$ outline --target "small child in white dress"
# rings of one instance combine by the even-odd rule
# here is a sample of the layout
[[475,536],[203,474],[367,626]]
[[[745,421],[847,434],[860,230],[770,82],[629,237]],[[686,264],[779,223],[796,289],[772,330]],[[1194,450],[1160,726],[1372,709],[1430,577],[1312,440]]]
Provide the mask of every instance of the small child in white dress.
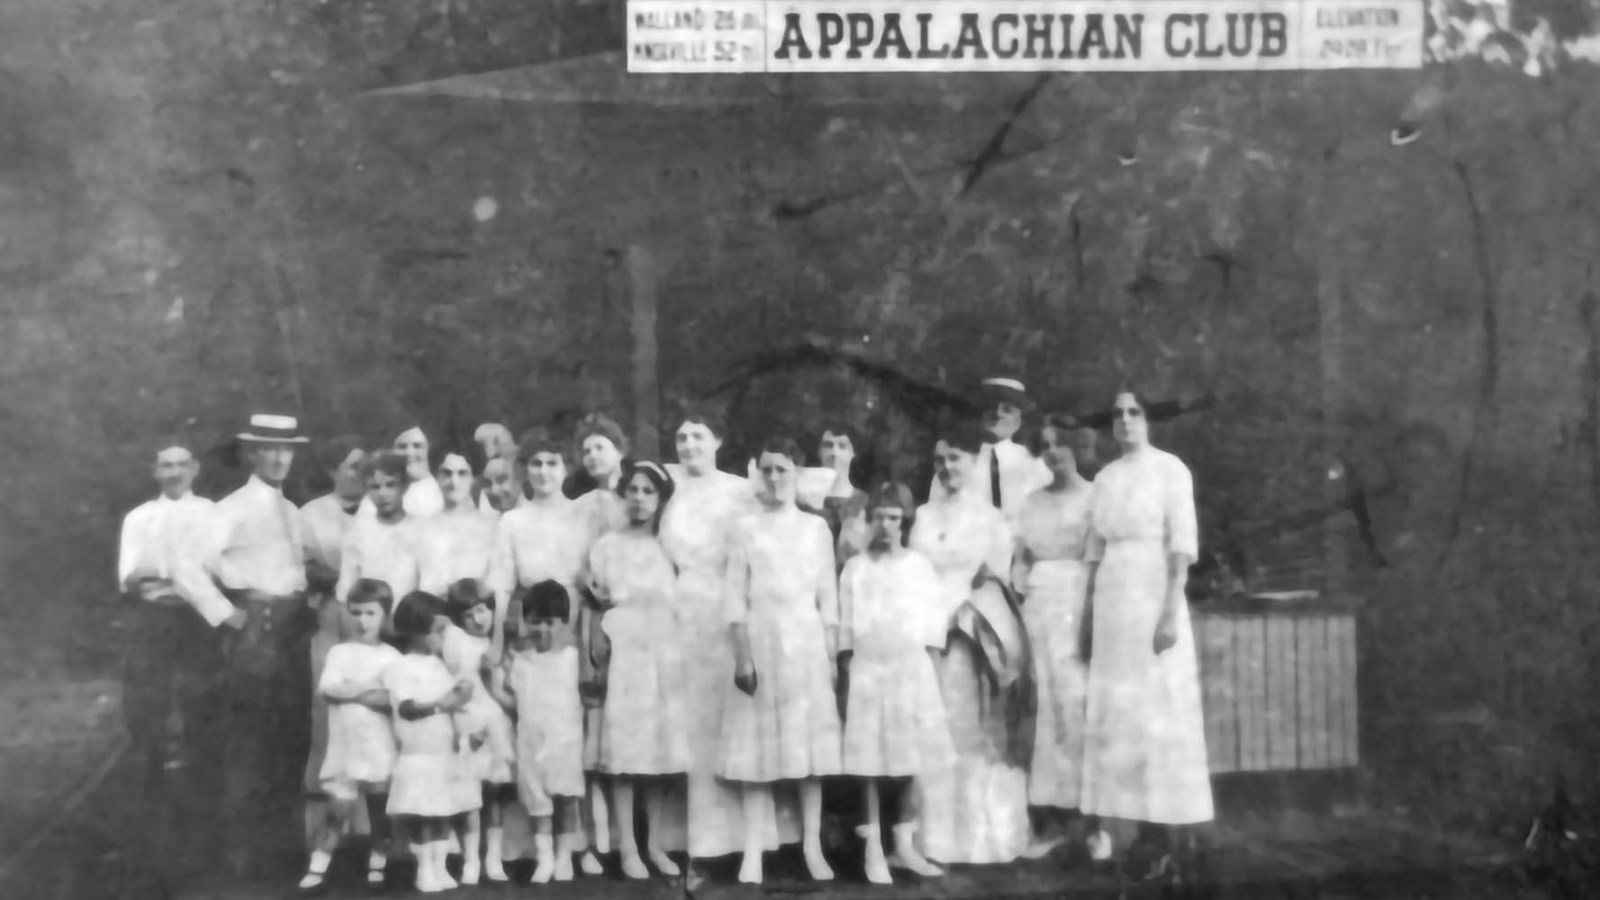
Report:
[[364,800],[373,837],[368,873],[369,884],[382,884],[386,865],[387,820],[384,813],[396,751],[388,696],[381,684],[381,676],[402,654],[380,640],[384,619],[393,605],[393,594],[385,582],[363,578],[354,585],[345,601],[350,638],[329,648],[316,691],[329,704],[327,749],[319,772],[320,785],[331,801],[327,818],[319,827],[307,872],[299,887],[308,890],[323,885],[333,851],[356,817],[356,804]]
[[586,784],[583,766],[584,711],[579,694],[579,650],[569,641],[560,640],[570,616],[571,596],[561,583],[549,579],[531,586],[522,605],[522,628],[531,633],[531,647],[513,650],[493,675],[490,686],[497,699],[516,716],[516,782],[520,801],[535,822],[535,845],[538,858],[533,882],[568,881],[573,877],[572,854],[584,848],[555,845],[555,819],[561,818],[563,836],[573,834]]
[[[515,801],[513,729],[507,713],[488,691],[485,676],[494,616],[493,594],[477,579],[463,579],[450,586],[446,600],[447,615],[456,627],[447,630],[441,657],[455,677],[473,682],[473,695],[462,715],[485,729],[484,742],[473,751],[474,774],[482,786],[484,804],[481,816],[483,843],[482,875],[490,881],[501,882],[508,880],[503,868],[503,807]],[[463,846],[463,884],[475,883],[478,866],[474,847]]]
[[474,689],[471,680],[453,678],[440,656],[445,632],[451,627],[440,599],[431,594],[416,591],[400,599],[393,617],[394,633],[407,651],[384,671],[381,681],[390,699],[398,747],[387,808],[390,817],[404,817],[414,841],[417,863],[416,890],[429,893],[449,890],[457,886],[446,870],[447,838],[452,828],[465,849],[469,825],[482,805],[481,789],[472,769],[468,734],[460,733],[456,714],[469,704]]

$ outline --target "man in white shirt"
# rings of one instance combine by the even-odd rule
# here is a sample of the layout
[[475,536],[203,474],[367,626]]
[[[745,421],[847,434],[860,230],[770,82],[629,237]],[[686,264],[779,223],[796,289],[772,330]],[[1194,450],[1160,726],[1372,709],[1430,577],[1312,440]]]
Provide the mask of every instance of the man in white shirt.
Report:
[[[129,642],[123,670],[124,694],[123,709],[133,753],[146,779],[144,789],[156,789],[164,765],[183,765],[194,789],[188,793],[203,805],[216,802],[222,782],[223,637],[217,629],[237,628],[244,619],[211,582],[207,569],[214,542],[216,515],[213,502],[193,495],[191,488],[200,466],[192,449],[181,440],[164,443],[155,455],[154,474],[161,495],[127,513],[121,529],[118,574],[121,595],[130,605]],[[204,836],[214,832],[214,806],[185,817],[196,840],[185,839],[182,844],[196,847]],[[168,748],[168,725],[175,711],[181,720],[182,744]]]
[[[1043,462],[1013,439],[1022,426],[1024,415],[1036,407],[1020,380],[1004,377],[993,377],[981,382],[980,389],[984,404],[982,424],[993,438],[980,449],[973,473],[980,483],[980,494],[1005,513],[1013,528],[1027,495],[1051,482],[1052,476]],[[939,496],[944,489],[936,478],[930,490],[931,496]]]
[[213,569],[224,594],[247,618],[228,648],[229,698],[225,795],[230,818],[229,855],[236,874],[278,876],[295,872],[301,863],[303,828],[298,802],[301,777],[310,747],[310,640],[317,622],[306,595],[305,528],[299,511],[281,491],[298,447],[306,443],[293,416],[256,414],[237,438],[253,470],[249,481],[217,504],[220,544]]

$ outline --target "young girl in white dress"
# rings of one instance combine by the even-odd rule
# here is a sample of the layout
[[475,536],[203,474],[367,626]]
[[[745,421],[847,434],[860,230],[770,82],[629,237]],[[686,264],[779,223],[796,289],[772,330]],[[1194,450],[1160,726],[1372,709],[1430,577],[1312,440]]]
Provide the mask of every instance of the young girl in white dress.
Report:
[[498,700],[516,716],[516,784],[522,804],[535,821],[536,866],[533,882],[569,881],[573,876],[570,844],[555,840],[556,822],[572,823],[578,817],[578,804],[585,791],[583,764],[583,708],[578,693],[578,648],[561,638],[570,617],[570,599],[566,586],[548,579],[532,586],[522,602],[522,628],[531,635],[530,647],[515,649],[492,675],[491,688]]
[[904,547],[904,524],[915,509],[909,489],[896,482],[878,486],[864,501],[870,530],[865,551],[848,560],[840,577],[841,673],[847,688],[842,760],[844,774],[862,778],[866,816],[860,831],[866,842],[866,875],[873,884],[890,884],[890,866],[927,877],[943,873],[919,854],[914,837],[917,826],[913,810],[904,808],[894,827],[894,857],[884,858],[879,791],[886,781],[923,778],[953,766],[955,754],[932,654],[943,650],[948,637],[949,617],[929,599],[939,594],[939,577],[927,559]]
[[[650,460],[629,464],[621,483],[627,525],[600,536],[589,552],[588,586],[596,605],[593,641],[588,645],[607,690],[602,711],[601,770],[611,776],[616,819],[626,826],[633,824],[635,791],[643,795],[649,822],[658,822],[665,791],[660,777],[686,773],[690,754],[682,701],[683,659],[674,637],[678,628],[673,566],[656,536],[661,513],[673,494],[673,482],[662,466]],[[619,829],[622,871],[628,878],[648,878],[632,826]],[[678,867],[657,844],[653,831],[647,841],[648,858],[664,874],[678,874]]]
[[[512,725],[506,713],[487,688],[485,674],[491,671],[488,662],[493,615],[493,596],[478,580],[464,579],[451,585],[446,596],[446,613],[456,627],[447,630],[440,655],[453,676],[473,682],[473,694],[463,713],[470,727],[482,725],[485,740],[473,753],[472,767],[483,791],[483,807],[477,827],[468,827],[462,847],[463,867],[460,882],[465,885],[476,884],[480,873],[490,881],[501,882],[508,880],[503,867],[503,819],[505,807],[516,800],[513,775],[514,753]],[[481,871],[479,864],[479,833],[483,838]]]
[[[801,801],[803,850],[807,867],[814,880],[830,880],[834,876],[821,850],[821,777],[839,774],[841,725],[834,691],[839,619],[833,538],[824,518],[800,509],[796,502],[798,467],[804,456],[793,440],[777,437],[764,443],[758,458],[760,510],[738,520],[732,534],[727,569],[726,614],[736,658],[734,680],[737,690],[728,692],[723,716],[719,774],[743,788],[747,820],[761,816],[775,782],[797,782]],[[763,877],[761,836],[750,834],[738,877],[745,883],[760,883]]]
[[429,893],[452,889],[457,885],[446,870],[447,837],[453,830],[459,840],[465,837],[469,816],[475,816],[482,804],[481,787],[471,768],[470,741],[473,735],[460,733],[455,714],[465,709],[474,694],[471,680],[453,678],[440,656],[445,633],[451,626],[440,600],[431,594],[415,592],[400,599],[393,616],[394,632],[406,652],[386,669],[380,679],[390,701],[398,746],[387,807],[389,816],[408,825],[418,865],[415,886],[418,891]]
[[404,500],[411,490],[407,460],[393,451],[381,451],[367,457],[361,468],[368,493],[363,501],[373,512],[367,516],[358,515],[345,535],[341,550],[341,565],[335,596],[341,600],[346,599],[355,584],[366,577],[389,584],[394,596],[402,598],[418,588],[422,577],[426,552],[423,535],[416,520],[407,513]]
[[322,825],[301,889],[306,890],[322,885],[333,853],[342,835],[357,819],[356,805],[364,801],[373,840],[368,869],[368,883],[382,884],[387,860],[384,849],[387,836],[385,808],[396,751],[388,697],[381,685],[382,673],[401,656],[399,652],[379,639],[383,622],[394,602],[388,584],[364,578],[354,586],[345,602],[348,613],[348,639],[330,647],[321,671],[316,691],[328,703],[328,739],[319,774],[321,790],[331,799],[328,819]]

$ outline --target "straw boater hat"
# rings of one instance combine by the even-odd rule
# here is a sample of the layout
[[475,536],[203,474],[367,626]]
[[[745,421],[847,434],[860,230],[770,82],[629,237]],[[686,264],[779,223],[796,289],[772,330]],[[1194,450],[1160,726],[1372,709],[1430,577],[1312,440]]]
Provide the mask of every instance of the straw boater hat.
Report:
[[1002,401],[1012,404],[1024,412],[1031,412],[1037,404],[1026,394],[1025,386],[1020,380],[1002,377],[994,377],[983,380],[980,387],[984,398],[990,401]]
[[298,420],[292,416],[256,413],[251,415],[246,430],[235,436],[240,443],[301,444],[309,443],[309,438],[299,434]]

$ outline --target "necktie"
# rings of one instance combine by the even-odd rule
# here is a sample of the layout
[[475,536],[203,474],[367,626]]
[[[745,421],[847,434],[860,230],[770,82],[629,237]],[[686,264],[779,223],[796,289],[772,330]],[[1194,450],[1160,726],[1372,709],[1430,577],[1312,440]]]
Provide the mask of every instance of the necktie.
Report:
[[997,445],[990,445],[990,485],[993,504],[996,508],[1002,508],[1001,476]]

